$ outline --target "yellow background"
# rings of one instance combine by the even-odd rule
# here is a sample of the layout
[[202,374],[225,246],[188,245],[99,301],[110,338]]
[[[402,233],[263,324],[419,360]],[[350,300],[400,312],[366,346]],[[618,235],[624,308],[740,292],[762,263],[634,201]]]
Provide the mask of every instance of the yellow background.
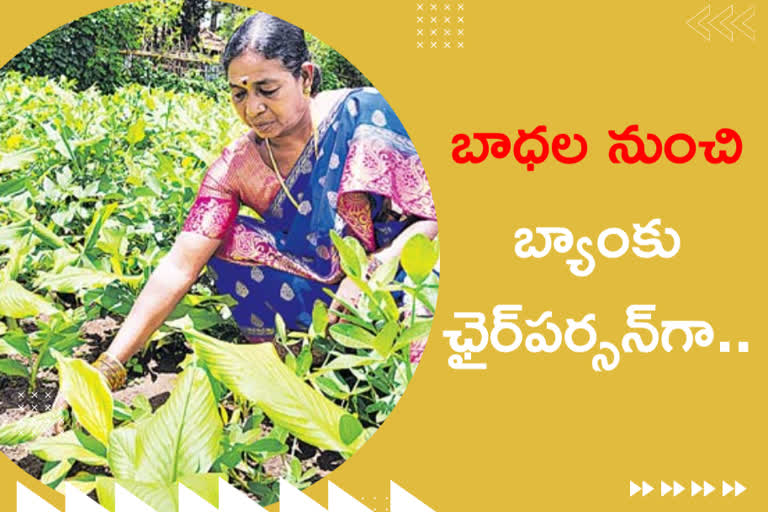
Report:
[[[765,260],[766,84],[763,10],[759,4],[750,23],[758,32],[755,42],[736,31],[733,43],[714,32],[707,42],[684,23],[706,4],[700,0],[627,2],[506,2],[465,0],[465,49],[416,49],[416,1],[364,2],[349,0],[240,2],[285,18],[337,48],[379,88],[402,119],[423,159],[434,194],[440,224],[442,281],[436,322],[424,360],[408,392],[386,424],[356,456],[331,475],[334,481],[373,508],[385,510],[389,479],[395,480],[438,512],[477,510],[767,510],[768,445],[766,441]],[[552,355],[484,353],[474,359],[488,361],[487,372],[455,372],[446,365],[450,351],[440,331],[462,325],[451,317],[454,311],[481,311],[490,316],[494,304],[522,304],[532,317],[551,309],[559,320],[595,312],[600,340],[618,342],[626,330],[624,310],[629,304],[657,304],[656,320],[708,320],[715,329],[715,344],[686,353],[624,354],[617,370],[600,374],[591,371],[591,355],[561,351]],[[644,224],[657,216],[680,233],[683,247],[672,260],[598,259],[595,273],[583,279],[571,275],[561,254],[534,261],[514,257],[514,232],[518,227],[562,226],[595,239],[604,228]],[[546,123],[549,133],[582,133],[590,143],[588,157],[578,165],[562,165],[551,159],[528,173],[511,158],[459,166],[450,159],[454,133],[527,131]],[[608,129],[621,130],[634,123],[663,137],[685,131],[698,140],[711,140],[721,126],[738,130],[745,149],[737,165],[708,165],[699,154],[690,164],[612,165],[608,159]],[[118,2],[106,0],[5,2],[0,23],[0,64],[55,27]],[[13,496],[16,478],[62,507],[64,502],[2,457],[0,495]],[[657,489],[649,497],[628,496],[628,480],[647,481]],[[721,480],[737,480],[749,488],[742,496],[720,497]],[[716,342],[749,340],[750,353],[719,353]],[[677,497],[659,495],[659,480],[682,482],[687,491]],[[690,480],[717,485],[711,496],[690,497]],[[318,484],[309,493],[325,504],[325,484]],[[712,15],[731,5],[726,1],[712,1]],[[755,3],[735,3],[736,14]]]

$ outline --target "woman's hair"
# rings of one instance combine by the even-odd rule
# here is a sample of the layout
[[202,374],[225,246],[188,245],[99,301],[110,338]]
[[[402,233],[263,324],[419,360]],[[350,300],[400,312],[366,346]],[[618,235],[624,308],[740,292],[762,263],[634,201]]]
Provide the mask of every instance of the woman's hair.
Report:
[[[296,77],[300,77],[301,67],[304,62],[311,62],[311,56],[306,43],[303,30],[281,19],[262,12],[258,12],[248,18],[236,29],[226,46],[221,58],[221,64],[226,74],[232,60],[241,55],[246,51],[252,51],[261,55],[266,59],[279,58],[285,68]],[[312,62],[314,68],[313,79],[311,86],[311,94],[318,93],[322,78],[321,68]]]

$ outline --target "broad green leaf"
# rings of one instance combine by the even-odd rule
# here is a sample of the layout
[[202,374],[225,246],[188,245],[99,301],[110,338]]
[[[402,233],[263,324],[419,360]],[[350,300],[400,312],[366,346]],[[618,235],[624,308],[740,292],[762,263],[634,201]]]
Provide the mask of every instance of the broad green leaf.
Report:
[[29,183],[29,178],[26,176],[21,176],[23,177],[13,178],[0,183],[0,197],[10,197],[23,191],[26,190]]
[[354,248],[349,244],[346,239],[342,239],[335,231],[330,231],[330,236],[333,244],[336,248],[339,254],[342,268],[346,275],[360,278],[362,275],[360,262],[358,259],[358,255]]
[[11,208],[10,211],[11,217],[18,220],[28,222],[35,235],[52,248],[67,248],[72,252],[76,252],[68,244],[68,243],[37,220],[31,217],[25,212]]
[[56,488],[57,491],[63,494],[65,491],[65,484],[69,484],[73,486],[83,493],[88,494],[96,489],[96,476],[83,471],[73,477],[66,479],[62,482]]
[[31,232],[31,224],[27,221],[20,221],[2,227],[0,230],[0,249],[9,249],[23,237]]
[[328,312],[326,304],[320,300],[316,300],[313,305],[312,318],[312,324],[314,331],[317,335],[323,335],[328,325]]
[[94,437],[104,445],[108,443],[109,436],[113,428],[113,399],[105,381],[99,372],[82,360],[57,356],[60,379],[60,388],[67,402],[71,407],[79,423]]
[[397,351],[409,345],[414,341],[424,339],[429,335],[432,327],[432,319],[414,323],[414,325],[406,329],[401,333],[396,342],[393,351]]
[[137,421],[144,418],[151,416],[153,409],[151,404],[148,398],[143,395],[139,395],[133,400],[132,407],[133,408],[132,417],[133,421]]
[[304,345],[302,349],[299,354],[296,358],[296,365],[295,372],[297,376],[302,377],[308,372],[310,368],[313,361],[312,351],[308,345]]
[[103,457],[97,455],[84,447],[80,444],[74,431],[68,431],[54,437],[39,439],[29,445],[29,450],[38,457],[47,461],[60,461],[69,459],[73,459],[91,466],[107,466],[107,460]]
[[209,380],[204,370],[196,367],[190,367],[181,374],[169,399],[151,418],[144,420],[136,436],[136,453],[135,457],[138,473],[133,479],[154,482],[175,482],[179,477],[207,471],[219,455],[219,442],[223,428]]
[[96,476],[95,487],[99,504],[110,512],[115,512],[115,478],[99,476]]
[[25,150],[12,153],[0,154],[0,174],[11,171],[15,171],[21,169],[24,164],[35,161],[38,150]]
[[0,284],[0,317],[4,316],[16,318],[22,318],[34,316],[41,314],[53,314],[57,312],[56,307],[46,299],[36,294],[25,289],[22,285],[15,281],[8,281]]
[[25,365],[18,361],[13,359],[4,358],[0,360],[0,373],[11,376],[16,376],[20,377],[29,378],[29,371]]
[[275,321],[276,331],[277,337],[280,342],[285,343],[287,339],[287,335],[286,326],[284,320],[280,314],[276,312],[275,317]]
[[330,327],[329,332],[332,338],[343,346],[354,349],[370,349],[374,348],[373,342],[375,338],[373,334],[366,330],[355,325],[346,323],[347,324],[335,324]]
[[326,376],[318,376],[313,378],[313,382],[319,387],[324,394],[342,400],[346,400],[350,395],[349,390],[344,391],[336,381]]
[[9,355],[21,355],[21,353],[4,339],[0,337],[0,356]]
[[271,453],[277,453],[282,452],[287,449],[287,446],[283,443],[276,439],[265,438],[257,441],[247,446],[246,451],[254,453],[262,452]]
[[58,248],[53,251],[53,265],[52,274],[58,274],[66,267],[71,265],[78,259],[79,255],[71,251],[67,248]]
[[137,436],[136,424],[132,424],[127,426],[115,429],[111,433],[109,441],[107,457],[112,474],[119,479],[134,479],[138,473],[135,459],[136,449],[136,434]]
[[129,127],[126,135],[126,139],[129,144],[134,145],[144,140],[145,136],[145,131],[146,123],[142,117]]
[[390,321],[385,325],[372,342],[374,348],[378,354],[384,358],[387,357],[391,350],[399,327],[397,321]]
[[49,272],[40,272],[38,277],[35,283],[37,287],[65,293],[75,293],[82,290],[107,287],[106,286],[116,280],[124,282],[132,286],[137,286],[143,278],[143,276],[126,276],[103,271],[69,266],[57,273]]
[[399,259],[395,257],[383,262],[373,273],[370,279],[370,285],[374,290],[379,289],[389,284],[395,280],[399,266]]
[[63,157],[69,161],[72,157],[65,140],[58,130],[54,127],[52,123],[43,123],[42,126],[45,131],[48,138],[52,143],[57,152]]
[[346,236],[344,239],[348,246],[354,251],[359,269],[360,269],[360,277],[362,278],[366,276],[369,263],[368,256],[361,243],[354,236]]
[[31,222],[34,233],[46,244],[53,248],[64,248],[70,250],[70,252],[75,252],[67,242],[45,226],[35,219],[31,219]]
[[348,446],[339,438],[338,425],[344,410],[326,398],[299,378],[280,361],[273,344],[247,345],[233,345],[195,331],[185,330],[185,334],[192,343],[197,354],[207,365],[213,375],[238,395],[245,397],[266,413],[275,424],[286,429],[302,440],[322,449],[338,451],[347,454],[354,453],[363,442]]
[[102,227],[105,223],[118,207],[118,203],[112,203],[105,206],[98,211],[94,213],[92,221],[85,233],[85,241],[83,245],[83,253],[87,253],[93,249],[98,241]]
[[331,371],[346,369],[362,366],[366,366],[377,362],[381,362],[382,360],[378,358],[362,356],[348,355],[343,355],[338,357],[326,365],[316,370],[314,373],[319,374]]
[[30,233],[20,239],[15,243],[11,245],[10,250],[7,256],[8,258],[4,271],[6,280],[15,280],[18,274],[23,271],[27,261],[28,256],[40,241]]
[[357,418],[349,414],[345,414],[340,418],[339,428],[340,436],[343,442],[348,445],[353,443],[357,439],[358,439],[363,432],[363,426]]
[[384,313],[386,320],[395,321],[399,318],[399,309],[391,293],[384,290],[379,290],[373,293],[375,298],[377,307]]
[[220,303],[231,307],[236,305],[239,303],[230,295],[208,295],[210,296],[188,294],[182,299],[181,303],[193,307],[209,303]]
[[16,329],[5,334],[3,340],[12,350],[21,355],[28,358],[31,358],[33,354],[28,335],[23,332],[22,330]]
[[113,256],[118,257],[122,256],[124,253],[127,245],[126,240],[126,234],[127,232],[124,226],[120,228],[104,228],[101,230],[101,234],[96,244],[99,249]]
[[227,480],[227,475],[223,473],[208,473],[204,474],[198,474],[182,476],[179,480],[179,484],[182,484],[215,507],[219,507],[219,479]]
[[65,414],[63,411],[50,411],[48,412],[25,418],[15,422],[0,426],[0,445],[11,446],[31,441],[37,438],[49,430],[60,420],[64,418]]
[[103,459],[107,459],[107,447],[93,437],[84,432],[79,426],[76,426],[74,430],[73,430],[78,441],[84,448],[90,451]]
[[44,471],[40,479],[42,483],[50,487],[56,487],[66,476],[69,471],[75,462],[68,460],[55,461],[57,462],[49,469]]
[[439,255],[434,244],[429,238],[422,234],[416,234],[408,240],[403,248],[401,255],[401,262],[404,269],[414,283],[419,284],[423,282],[431,273],[434,266],[437,262]]

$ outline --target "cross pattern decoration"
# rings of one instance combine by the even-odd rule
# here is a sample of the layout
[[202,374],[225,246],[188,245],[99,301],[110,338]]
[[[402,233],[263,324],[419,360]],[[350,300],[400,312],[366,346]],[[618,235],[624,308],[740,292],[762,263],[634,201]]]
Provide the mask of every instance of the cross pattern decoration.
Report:
[[415,3],[416,19],[416,49],[422,50],[433,49],[437,50],[454,49],[465,49],[465,2],[433,2],[420,0]]

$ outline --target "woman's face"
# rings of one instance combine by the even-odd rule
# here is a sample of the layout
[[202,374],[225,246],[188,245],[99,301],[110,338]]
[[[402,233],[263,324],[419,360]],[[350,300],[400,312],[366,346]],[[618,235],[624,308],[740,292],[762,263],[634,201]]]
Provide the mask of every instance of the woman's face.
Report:
[[279,59],[266,59],[258,53],[246,51],[231,61],[228,70],[228,77],[231,89],[233,106],[243,122],[254,130],[260,138],[272,138],[300,133],[304,123],[310,122],[308,97],[304,93],[304,89],[311,84],[312,65],[304,64],[300,77],[294,77],[283,65]]

